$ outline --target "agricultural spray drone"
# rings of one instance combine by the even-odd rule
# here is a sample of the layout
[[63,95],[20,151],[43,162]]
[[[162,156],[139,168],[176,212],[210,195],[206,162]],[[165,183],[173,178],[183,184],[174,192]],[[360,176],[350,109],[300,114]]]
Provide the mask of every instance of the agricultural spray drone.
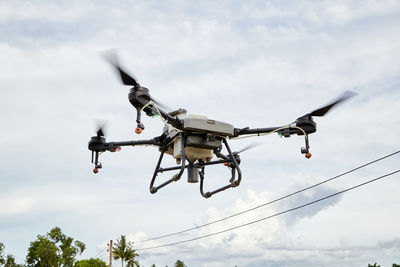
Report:
[[[312,117],[323,117],[331,108],[353,96],[353,92],[347,91],[337,99],[324,107],[317,109],[298,118],[293,123],[282,126],[262,128],[236,128],[228,123],[210,119],[204,116],[194,115],[188,115],[186,109],[180,109],[170,112],[164,111],[163,106],[151,96],[148,89],[140,85],[134,77],[128,73],[119,65],[116,54],[111,54],[107,59],[117,71],[123,84],[131,87],[128,96],[129,101],[136,110],[136,119],[137,125],[135,132],[139,135],[145,128],[140,118],[143,112],[149,117],[160,116],[165,125],[162,134],[151,139],[112,142],[106,141],[103,128],[99,127],[96,136],[91,137],[88,147],[92,152],[92,162],[95,167],[93,172],[97,174],[102,165],[99,161],[99,155],[105,151],[113,152],[120,151],[122,146],[129,146],[150,145],[158,147],[160,154],[150,184],[150,192],[155,193],[160,189],[172,182],[180,180],[186,168],[187,178],[189,183],[196,183],[200,181],[200,192],[203,197],[208,198],[217,193],[227,189],[239,186],[242,178],[242,174],[239,166],[241,162],[239,154],[247,148],[237,152],[233,152],[228,144],[228,140],[252,135],[259,136],[275,132],[284,137],[295,135],[305,136],[305,146],[300,149],[307,159],[311,157],[308,135],[316,131],[316,124]],[[224,164],[230,171],[230,178],[228,184],[212,191],[204,192],[204,184],[205,166]],[[172,171],[176,172],[171,178],[158,185],[154,185],[158,174]],[[165,154],[172,156],[178,165],[165,168],[160,166]],[[222,153],[223,147],[228,152]]]

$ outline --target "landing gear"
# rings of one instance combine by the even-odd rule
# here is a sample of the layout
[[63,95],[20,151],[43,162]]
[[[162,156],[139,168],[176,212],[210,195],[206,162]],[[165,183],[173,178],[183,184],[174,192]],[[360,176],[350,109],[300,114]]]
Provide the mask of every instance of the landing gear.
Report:
[[[180,144],[181,151],[180,166],[164,168],[161,167],[162,160],[165,153],[168,148],[166,147],[161,149],[160,156],[154,171],[150,186],[150,192],[153,194],[163,187],[171,183],[180,179],[185,169],[187,169],[189,183],[197,183],[200,176],[200,193],[204,198],[208,198],[217,193],[226,190],[226,189],[236,187],[240,184],[242,176],[241,171],[239,167],[240,161],[239,155],[232,152],[226,139],[221,139],[228,153],[228,155],[221,154],[222,146],[214,149],[214,153],[220,160],[208,161],[206,162],[200,159],[193,162],[188,158],[185,152],[185,148],[187,144],[188,137],[181,133],[179,135],[181,146]],[[219,164],[223,164],[229,167],[231,173],[231,177],[228,185],[222,187],[212,191],[204,192],[204,181],[205,167],[209,165],[216,165]],[[155,180],[158,174],[161,173],[175,170],[180,170],[173,177],[158,186],[154,186]]]

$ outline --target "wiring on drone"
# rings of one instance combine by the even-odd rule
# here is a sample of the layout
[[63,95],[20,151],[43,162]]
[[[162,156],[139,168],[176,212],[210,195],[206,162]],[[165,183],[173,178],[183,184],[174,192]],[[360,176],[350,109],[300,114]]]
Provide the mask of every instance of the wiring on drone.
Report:
[[305,191],[316,187],[346,175],[355,171],[376,163],[400,153],[400,150],[394,152],[359,166],[347,171],[328,179],[322,181],[307,187],[291,193],[275,199],[271,201],[265,203],[243,211],[211,222],[183,230],[169,234],[143,240],[135,241],[135,243],[142,243],[150,241],[164,238],[172,236],[177,235],[191,231],[223,221],[243,214],[274,203],[282,200]]
[[168,126],[168,125],[174,129],[175,130],[179,132],[182,131],[178,129],[169,124],[168,123],[163,117],[157,105],[154,101],[151,100],[141,108],[140,111],[141,113],[147,106],[151,105],[151,106],[156,109],[157,113],[161,119],[164,124],[164,125]]
[[[241,139],[250,138],[258,136],[263,136],[278,132],[278,131],[283,130],[292,126],[288,125],[285,125],[285,126],[279,128],[267,133],[255,134],[248,135],[244,136],[236,137],[232,137],[229,139]],[[304,134],[304,130],[299,127],[295,126],[292,127],[296,127],[302,130]]]
[[190,242],[227,232],[247,226],[276,217],[280,215],[294,211],[311,205],[330,198],[349,191],[371,183],[400,172],[400,169],[397,170],[367,181],[348,188],[329,195],[301,205],[297,206],[296,207],[279,212],[266,217],[243,224],[223,230],[216,232],[204,235],[194,238],[176,242],[167,244],[149,247],[134,249],[137,251],[151,250],[152,249],[167,247]]
[[270,132],[265,133],[261,133],[253,134],[245,136],[237,137],[232,137],[229,139],[241,139],[254,137],[259,136],[265,136],[270,134],[275,133],[281,130],[283,130],[289,128],[295,128],[301,131],[307,140],[308,140],[308,136],[304,130],[304,129],[293,124],[296,122],[292,122],[294,123],[289,124],[274,130]]

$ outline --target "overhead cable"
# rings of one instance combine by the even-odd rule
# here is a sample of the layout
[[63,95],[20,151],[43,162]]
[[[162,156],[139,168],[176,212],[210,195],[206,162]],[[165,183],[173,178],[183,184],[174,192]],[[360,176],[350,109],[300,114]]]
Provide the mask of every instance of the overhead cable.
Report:
[[106,246],[105,248],[104,248],[97,253],[96,256],[92,257],[95,258],[100,258],[104,255],[101,254],[105,254],[104,253],[107,248]]
[[359,184],[337,192],[327,196],[318,199],[296,207],[289,209],[283,211],[266,217],[243,224],[223,230],[216,232],[204,235],[194,238],[176,242],[167,244],[149,247],[134,249],[137,251],[151,250],[152,249],[167,247],[190,242],[216,235],[231,231],[237,229],[257,223],[277,216],[297,210],[308,206],[327,199],[349,191],[365,185],[400,172],[400,169],[387,174],[386,174]]
[[243,211],[214,221],[183,230],[168,234],[156,237],[143,240],[134,241],[134,243],[142,243],[150,241],[164,238],[172,236],[177,235],[191,231],[207,226],[229,219],[260,208],[274,203],[282,200],[305,191],[321,185],[328,182],[336,179],[343,176],[355,171],[373,164],[390,157],[400,153],[400,150],[392,153],[374,160],[347,171],[328,179],[327,179],[315,184],[294,192],[275,199],[266,203],[265,203]]

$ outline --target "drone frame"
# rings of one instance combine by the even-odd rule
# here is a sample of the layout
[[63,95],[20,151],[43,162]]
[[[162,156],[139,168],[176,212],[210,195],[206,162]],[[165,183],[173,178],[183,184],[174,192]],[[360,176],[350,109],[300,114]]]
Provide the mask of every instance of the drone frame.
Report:
[[[292,135],[305,135],[305,147],[301,148],[301,152],[307,158],[311,157],[308,134],[316,132],[316,124],[313,120],[313,116],[322,117],[334,106],[354,96],[355,92],[347,91],[334,101],[329,104],[297,118],[295,122],[284,126],[264,128],[234,128],[229,124],[212,120],[191,118],[187,117],[183,118],[179,114],[186,114],[186,110],[181,109],[168,113],[158,107],[159,103],[149,94],[149,90],[141,85],[119,65],[116,53],[109,53],[106,58],[118,73],[123,84],[131,86],[128,96],[129,101],[136,110],[136,117],[137,127],[134,131],[139,135],[145,127],[141,121],[141,111],[145,112],[149,116],[159,115],[167,127],[161,135],[151,139],[114,142],[107,142],[101,127],[97,132],[97,135],[92,137],[87,147],[92,151],[92,162],[96,168],[92,171],[96,174],[102,165],[99,161],[99,155],[106,151],[115,152],[120,150],[122,146],[154,145],[159,147],[160,155],[151,180],[149,189],[153,194],[165,186],[180,179],[186,168],[188,172],[188,182],[195,183],[200,179],[200,192],[203,197],[208,198],[217,193],[239,185],[243,176],[239,167],[240,161],[239,152],[231,152],[227,139],[239,138],[244,135],[249,136],[254,135],[258,136],[273,133],[277,133],[286,138]],[[231,170],[231,177],[228,184],[212,191],[204,192],[204,175],[206,166],[224,164]],[[173,147],[175,151],[175,142],[178,142],[176,148],[181,150],[180,154],[174,156],[180,166],[162,168],[161,164],[165,153],[170,154],[171,144],[174,143]],[[211,151],[218,158],[214,160],[209,157],[188,157],[186,147],[195,147]],[[179,170],[169,179],[159,185],[155,185],[156,176],[160,173]],[[192,122],[196,127],[186,127],[185,122]],[[227,151],[227,156],[221,153],[223,145]],[[209,122],[215,126],[208,126]]]
[[[197,183],[200,176],[200,193],[204,198],[208,198],[215,194],[230,188],[236,187],[240,185],[242,177],[239,152],[233,152],[228,144],[227,137],[215,136],[220,142],[221,145],[212,149],[214,154],[218,159],[209,161],[197,160],[193,162],[186,156],[185,149],[188,146],[187,141],[189,136],[196,135],[211,135],[208,133],[198,133],[178,131],[174,131],[170,132],[166,131],[163,134],[152,139],[123,141],[115,142],[106,142],[106,138],[102,136],[102,130],[99,130],[97,136],[92,137],[88,147],[92,152],[92,162],[95,166],[94,172],[97,173],[99,169],[103,167],[99,160],[99,155],[106,151],[115,152],[120,151],[123,146],[153,145],[159,147],[160,155],[153,173],[149,188],[150,192],[153,194],[170,183],[179,181],[186,168],[188,171],[188,182],[193,183]],[[315,132],[315,123],[303,124],[303,128],[296,126],[288,126],[250,129],[249,127],[243,128],[235,128],[233,138],[243,135],[260,135],[275,132],[285,137],[289,137],[294,134],[305,136],[305,142],[306,146],[300,150],[307,158],[311,157],[309,149],[308,133]],[[231,176],[228,184],[212,191],[204,192],[204,182],[205,166],[223,164],[231,170]],[[165,153],[168,149],[170,145],[178,137],[181,143],[181,151],[180,166],[176,166],[163,168],[161,165]],[[155,185],[156,177],[161,173],[179,170],[173,177],[158,185]],[[170,116],[164,119],[175,120],[176,125],[178,119]],[[224,146],[228,153],[227,155],[221,153]],[[161,117],[165,114],[160,112]]]

